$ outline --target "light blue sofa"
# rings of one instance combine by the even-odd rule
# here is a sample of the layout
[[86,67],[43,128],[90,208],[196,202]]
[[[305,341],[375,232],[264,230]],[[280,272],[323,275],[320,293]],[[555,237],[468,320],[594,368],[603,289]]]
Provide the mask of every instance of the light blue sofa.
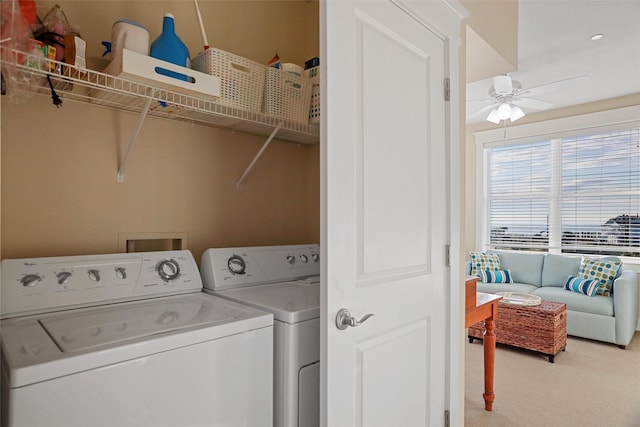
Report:
[[[539,296],[543,299],[565,303],[567,307],[567,331],[569,335],[613,343],[624,349],[630,342],[638,324],[639,303],[638,274],[633,270],[621,268],[613,286],[613,296],[605,296],[597,295],[592,297],[563,289],[568,276],[578,276],[582,257],[539,253],[531,253],[490,250],[486,253],[498,253],[500,260],[500,270],[510,270],[514,283],[477,283],[477,291],[491,293],[502,292],[520,292],[533,294]],[[466,273],[471,274],[471,261],[466,262]],[[606,257],[604,258],[620,261],[617,257]]]

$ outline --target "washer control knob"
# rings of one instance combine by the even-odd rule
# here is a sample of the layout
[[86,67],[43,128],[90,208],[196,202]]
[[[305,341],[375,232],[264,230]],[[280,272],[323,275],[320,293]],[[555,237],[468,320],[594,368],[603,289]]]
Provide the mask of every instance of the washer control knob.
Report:
[[313,253],[312,256],[312,258],[314,262],[318,262],[319,260],[319,254],[315,253]]
[[308,258],[307,255],[303,254],[299,256],[301,257],[300,258],[303,263],[307,263],[308,262]]
[[244,260],[241,256],[233,254],[227,261],[227,265],[229,269],[233,274],[237,274],[241,275],[246,273],[246,264]]
[[63,271],[56,274],[57,282],[57,283],[61,285],[63,284],[67,284],[69,280],[72,275],[72,273],[68,271]]
[[156,269],[161,279],[167,282],[174,280],[178,278],[180,274],[180,267],[178,263],[173,259],[160,261],[157,265]]
[[96,281],[96,282],[100,281],[101,277],[100,276],[100,271],[96,269],[89,269],[88,272],[89,277],[92,281]]
[[126,279],[127,275],[126,273],[126,269],[123,267],[116,267],[115,269],[115,273],[118,279]]
[[38,282],[42,280],[41,276],[37,274],[28,274],[21,278],[20,282],[23,286],[28,287],[32,287],[36,286]]
[[294,264],[295,262],[295,257],[292,255],[288,255],[287,254],[286,259],[289,264]]

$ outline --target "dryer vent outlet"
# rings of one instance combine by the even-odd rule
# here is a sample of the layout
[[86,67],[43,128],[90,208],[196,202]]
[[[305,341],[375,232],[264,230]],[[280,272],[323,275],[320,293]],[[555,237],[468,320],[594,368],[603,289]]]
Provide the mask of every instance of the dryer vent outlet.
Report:
[[119,237],[119,248],[120,252],[125,252],[129,253],[136,252],[150,252],[159,251],[180,250],[187,249],[187,242],[186,233],[121,233]]

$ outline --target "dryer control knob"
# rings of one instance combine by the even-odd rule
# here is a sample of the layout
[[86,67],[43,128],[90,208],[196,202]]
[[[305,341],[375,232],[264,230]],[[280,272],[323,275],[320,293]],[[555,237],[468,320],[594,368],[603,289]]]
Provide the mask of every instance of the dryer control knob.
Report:
[[308,262],[308,258],[307,255],[303,254],[304,255],[300,255],[300,258],[303,263],[307,263]]
[[319,258],[319,254],[315,253],[313,253],[312,256],[312,258],[314,262],[318,262]]
[[246,273],[246,264],[244,260],[241,256],[233,254],[227,261],[227,265],[229,269],[233,274],[237,274],[241,275]]
[[295,262],[295,257],[292,255],[288,255],[287,254],[286,259],[289,264],[294,264]]

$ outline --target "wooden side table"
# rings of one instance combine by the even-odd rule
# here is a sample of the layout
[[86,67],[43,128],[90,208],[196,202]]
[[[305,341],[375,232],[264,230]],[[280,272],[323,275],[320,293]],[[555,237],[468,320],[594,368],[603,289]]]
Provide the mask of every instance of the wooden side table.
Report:
[[[498,316],[498,301],[503,298],[498,295],[476,292],[476,303],[475,307],[466,309],[465,318],[465,329],[483,320],[485,327],[483,340],[484,360],[484,379],[485,389],[483,396],[485,403],[485,409],[491,412],[495,396],[493,388],[494,382],[494,372],[495,354],[496,338],[494,330],[495,328],[495,320]],[[478,278],[466,278],[470,281]]]

